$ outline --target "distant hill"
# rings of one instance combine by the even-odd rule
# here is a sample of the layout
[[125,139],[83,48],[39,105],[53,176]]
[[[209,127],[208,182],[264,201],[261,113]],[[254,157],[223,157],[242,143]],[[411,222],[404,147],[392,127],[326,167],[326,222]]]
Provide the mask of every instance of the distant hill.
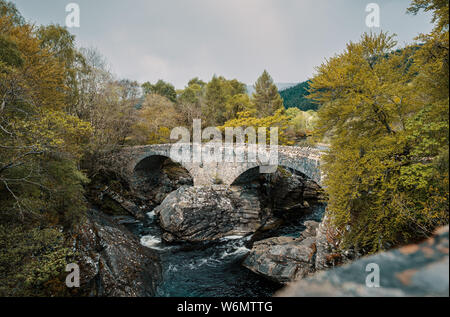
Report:
[[281,96],[284,101],[285,108],[297,108],[303,111],[312,110],[316,111],[318,109],[318,105],[305,97],[309,95],[308,91],[309,87],[310,80],[303,82],[287,89],[280,91]]
[[[296,83],[275,83],[278,89],[278,91],[281,91],[287,89],[296,85],[298,84]],[[247,85],[247,92],[250,96],[254,93],[255,89],[254,89],[253,85]]]

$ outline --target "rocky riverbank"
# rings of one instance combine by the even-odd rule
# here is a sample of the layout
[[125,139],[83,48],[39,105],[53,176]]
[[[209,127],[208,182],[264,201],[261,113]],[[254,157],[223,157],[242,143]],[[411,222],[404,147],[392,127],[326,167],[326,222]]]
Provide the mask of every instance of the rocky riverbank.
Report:
[[[221,244],[224,238],[248,237],[239,242],[239,264],[249,252],[249,256],[244,260],[244,267],[277,283],[285,283],[299,276],[304,276],[316,270],[316,260],[326,256],[316,250],[321,247],[322,237],[316,232],[319,228],[319,222],[297,222],[315,208],[310,208],[323,196],[319,186],[302,175],[280,167],[275,174],[259,174],[259,169],[251,170],[240,177],[233,186],[218,185],[208,186],[191,186],[185,170],[161,159],[137,171],[132,183],[125,183],[117,179],[102,186],[97,186],[93,193],[97,206],[111,216],[92,211],[78,239],[84,265],[84,285],[90,294],[104,296],[139,296],[154,295],[156,286],[161,278],[161,271],[156,254],[162,247],[161,243],[172,244],[215,242]],[[127,215],[146,223],[146,213],[151,210],[162,232],[146,236],[143,240],[151,253],[145,252],[125,230],[114,221],[114,217]],[[290,227],[290,217],[295,219],[290,232],[282,232],[277,229]],[[274,237],[278,234],[295,234],[303,231],[300,238],[284,236]],[[117,236],[121,243],[112,242],[112,236]],[[154,166],[161,166],[160,170],[149,172]],[[157,241],[159,245],[155,249],[150,250]],[[120,277],[120,271],[129,272]],[[235,254],[232,250],[224,254]],[[267,237],[271,238],[257,242]]]
[[[288,297],[319,297],[378,297],[412,297],[449,296],[449,230],[448,226],[435,231],[435,236],[420,244],[410,245],[386,252],[363,258],[344,266],[319,273],[294,283],[277,293],[277,296]],[[379,284],[368,288],[366,281],[368,276],[373,270],[374,263],[378,267],[379,277]],[[368,265],[372,265],[369,271],[367,271]]]
[[74,248],[77,255],[77,262],[80,267],[80,292],[88,296],[137,297],[156,295],[157,285],[161,282],[162,272],[158,254],[154,251],[141,245],[138,239],[112,217],[94,209],[88,211],[86,219],[76,232],[74,243]]
[[288,283],[306,277],[317,271],[353,260],[358,255],[353,252],[341,252],[338,248],[338,242],[332,238],[332,231],[326,218],[321,223],[314,221],[307,221],[303,224],[307,227],[298,238],[282,236],[267,239],[255,242],[249,254],[243,262],[243,266],[254,272],[279,283]]

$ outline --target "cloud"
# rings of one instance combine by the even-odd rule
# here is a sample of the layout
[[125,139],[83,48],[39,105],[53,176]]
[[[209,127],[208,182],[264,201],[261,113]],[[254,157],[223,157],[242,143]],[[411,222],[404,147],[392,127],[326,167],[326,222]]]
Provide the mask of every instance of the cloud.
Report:
[[[277,82],[300,82],[313,75],[314,69],[326,58],[344,50],[346,42],[358,40],[360,34],[368,30],[364,23],[366,14],[365,7],[369,1],[264,0],[119,0],[75,0],[81,7],[81,29],[71,29],[77,36],[79,46],[95,46],[108,60],[119,77],[152,82],[161,79],[174,83],[177,88],[182,88],[193,76],[208,80],[215,74],[238,79],[246,83],[253,83],[265,68]],[[411,0],[380,0],[382,30],[399,34],[399,43],[410,42],[420,32],[428,32],[431,28],[429,15],[409,16],[404,14]],[[65,4],[58,0],[16,0],[17,5],[27,18],[42,24],[53,22],[65,23]]]

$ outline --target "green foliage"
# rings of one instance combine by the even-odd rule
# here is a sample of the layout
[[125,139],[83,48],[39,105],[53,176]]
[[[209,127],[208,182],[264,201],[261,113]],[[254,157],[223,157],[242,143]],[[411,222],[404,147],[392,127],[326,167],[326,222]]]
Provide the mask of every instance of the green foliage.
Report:
[[236,118],[238,117],[238,113],[243,112],[247,112],[256,113],[256,109],[254,104],[250,98],[247,94],[237,94],[228,99],[225,104],[226,113],[226,117],[228,120],[231,119]]
[[186,103],[195,104],[199,103],[201,98],[203,94],[203,87],[196,83],[193,83],[189,82],[191,83],[183,90],[179,92],[178,102],[181,103]]
[[7,65],[5,66],[17,67],[21,67],[23,64],[23,60],[19,51],[16,44],[12,41],[8,40],[7,38],[2,35],[0,35],[0,63],[3,63]]
[[[0,71],[0,96],[2,96],[0,112],[0,187],[2,207],[1,213],[16,213],[23,217],[45,217],[54,218],[55,214],[59,215],[58,221],[65,224],[65,220],[73,217],[74,205],[70,204],[75,196],[79,201],[83,194],[82,183],[86,181],[80,174],[76,167],[92,132],[90,124],[64,111],[66,98],[65,65],[49,49],[40,47],[41,42],[28,24],[15,26],[7,16],[0,20],[0,26],[21,53],[23,63],[22,67],[2,66],[5,71]],[[79,212],[83,211],[83,202],[76,205]],[[56,201],[67,201],[64,206]]]
[[202,88],[206,86],[206,83],[198,78],[199,77],[196,77],[192,79],[188,82],[188,86],[198,85],[199,86]]
[[[2,32],[0,39],[0,154],[0,233],[1,237],[0,260],[0,294],[10,296],[45,296],[65,294],[67,289],[62,278],[67,258],[71,256],[70,249],[65,246],[65,233],[82,219],[85,210],[84,187],[88,180],[84,173],[79,170],[79,165],[94,132],[90,123],[82,120],[78,114],[68,112],[80,100],[74,97],[78,89],[78,61],[73,38],[65,29],[55,26],[38,29],[21,21],[13,14],[3,14],[4,4],[3,0],[1,4],[0,28]],[[8,13],[15,12],[12,5],[7,4]]]
[[306,97],[309,96],[310,80],[308,80],[293,87],[280,91],[280,95],[282,98],[286,109],[293,108],[297,108],[303,111],[313,110],[317,112],[319,105],[312,100]]
[[176,101],[177,95],[176,91],[173,85],[169,83],[167,83],[162,80],[158,80],[158,82],[157,83],[153,85],[149,82],[144,83],[142,86],[145,95],[152,94],[156,94],[165,97],[171,101],[174,102]]
[[297,108],[290,108],[285,112],[290,118],[290,124],[293,129],[295,133],[302,135],[307,135],[312,133],[316,126],[318,120],[318,116],[317,112],[311,110],[307,111],[302,111]]
[[232,112],[227,114],[226,103],[232,98],[237,95],[242,95],[246,93],[246,85],[234,79],[232,80],[228,80],[223,77],[214,76],[206,86],[204,103],[202,106],[202,117],[206,125],[211,126],[224,124],[230,117],[227,115],[234,115]]
[[36,228],[25,228],[22,226],[15,226],[0,224],[0,296],[55,296],[67,295],[67,288],[65,285],[65,268],[67,264],[72,262],[74,255],[70,248],[65,245],[65,239],[63,234],[57,228],[48,228],[44,229]]

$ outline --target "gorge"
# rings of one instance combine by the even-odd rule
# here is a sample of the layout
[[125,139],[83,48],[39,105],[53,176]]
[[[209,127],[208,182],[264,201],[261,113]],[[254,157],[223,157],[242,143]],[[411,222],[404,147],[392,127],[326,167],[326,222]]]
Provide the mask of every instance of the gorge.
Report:
[[[100,181],[92,188],[94,204],[99,211],[134,234],[146,251],[138,250],[137,254],[151,252],[153,268],[142,271],[134,266],[132,270],[143,274],[142,283],[151,283],[152,294],[158,296],[271,296],[286,283],[300,277],[306,276],[337,261],[338,254],[330,258],[331,248],[319,229],[326,207],[322,190],[319,185],[304,173],[320,181],[319,160],[319,151],[314,149],[287,147],[280,147],[280,165],[273,174],[260,174],[258,164],[236,163],[222,166],[216,164],[214,173],[208,173],[211,169],[206,168],[206,173],[201,173],[202,167],[175,163],[169,158],[167,145],[158,145],[124,149],[108,162],[110,175],[115,175],[116,180]],[[226,182],[217,182],[217,171],[225,176]],[[123,259],[116,257],[113,262],[120,263]],[[152,277],[143,278],[151,273]],[[201,183],[208,185],[194,185]]]

